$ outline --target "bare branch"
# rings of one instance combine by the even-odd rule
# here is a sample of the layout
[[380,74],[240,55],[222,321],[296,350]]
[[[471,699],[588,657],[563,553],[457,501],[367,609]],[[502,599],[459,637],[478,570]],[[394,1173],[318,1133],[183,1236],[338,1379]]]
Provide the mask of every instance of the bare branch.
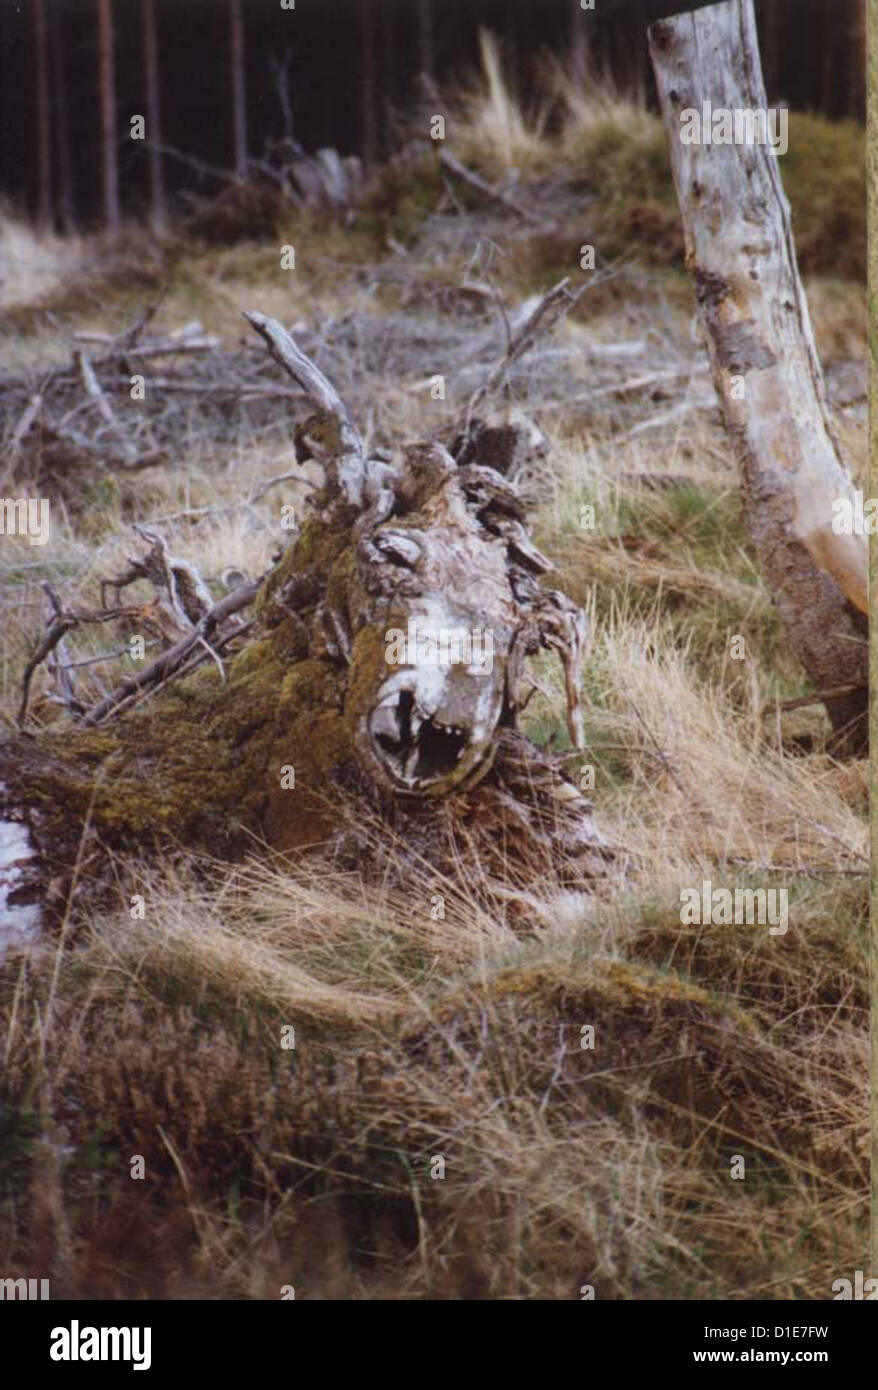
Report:
[[439,163],[458,177],[465,183],[490,200],[498,203],[531,225],[538,226],[543,230],[550,230],[554,224],[524,208],[508,195],[486,181],[462,163],[449,150],[442,150],[439,156]]
[[29,431],[43,406],[43,398],[41,394],[37,393],[32,395],[25,410],[20,417],[14,429],[10,443],[10,455],[14,455],[18,450],[22,440]]
[[511,366],[532,347],[541,333],[549,331],[577,301],[585,287],[573,295],[568,289],[569,277],[565,277],[546,293],[523,324],[512,337],[505,353],[482,384],[471,396],[468,405],[464,427],[464,433],[469,436],[473,414],[479,403],[502,382]]
[[362,441],[351,421],[346,406],[328,379],[304,352],[298,346],[292,337],[277,320],[255,311],[245,311],[244,316],[265,342],[272,356],[299,384],[315,407],[328,413],[338,421],[340,427],[348,437],[343,441],[356,453],[362,457],[364,452]]
[[[83,722],[90,727],[102,721],[120,705],[139,693],[165,680],[177,672],[190,655],[193,649],[204,641],[229,617],[252,602],[259,588],[259,579],[241,585],[218,601],[181,640],[164,652],[139,674],[128,679],[86,713]],[[235,634],[227,634],[215,647],[221,646],[230,637],[239,633],[237,628]]]
[[349,504],[360,507],[365,506],[364,491],[367,473],[365,445],[352,421],[344,403],[331,383],[277,320],[256,312],[245,311],[244,316],[265,342],[272,356],[300,385],[318,412],[336,425],[337,436],[327,451],[327,462],[332,463],[337,483],[343,489]]
[[76,349],[73,354],[74,360],[87,395],[95,402],[102,416],[107,423],[115,424],[115,415],[98,381],[89,358],[81,349]]

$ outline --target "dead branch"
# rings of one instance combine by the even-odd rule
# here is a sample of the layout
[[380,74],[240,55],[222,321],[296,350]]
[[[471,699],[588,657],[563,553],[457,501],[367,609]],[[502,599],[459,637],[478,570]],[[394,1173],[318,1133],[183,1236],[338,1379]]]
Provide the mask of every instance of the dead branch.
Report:
[[36,393],[31,397],[25,410],[20,417],[14,429],[10,442],[10,453],[13,457],[17,452],[23,438],[27,435],[43,406],[43,395]]
[[[109,695],[91,708],[85,715],[83,721],[87,727],[99,723],[122,704],[141,692],[154,686],[178,672],[194,648],[211,635],[226,619],[250,604],[258,592],[259,580],[252,580],[238,587],[218,601],[181,640],[164,652],[139,674],[124,681]],[[234,633],[226,634],[215,647],[222,644],[240,631],[236,628]]]
[[228,183],[238,183],[238,177],[234,171],[207,162],[162,142],[158,142],[145,139],[140,143],[146,148],[157,152],[183,163],[198,173]]
[[115,415],[98,381],[89,358],[83,350],[76,348],[73,354],[74,361],[87,394],[96,405],[101,415],[108,424],[115,424]]
[[362,505],[367,472],[365,447],[343,401],[331,383],[277,320],[256,312],[245,311],[244,316],[265,342],[273,358],[298,382],[316,409],[320,425],[325,426],[326,444],[320,456],[322,462],[331,464],[349,502],[358,507]]
[[775,714],[779,712],[790,712],[816,704],[843,699],[863,689],[862,684],[849,684],[844,685],[816,692],[810,695],[798,697],[784,701],[770,702],[763,706],[761,712],[763,716],[770,713]]
[[549,332],[578,301],[587,286],[574,293],[569,290],[569,277],[565,277],[542,297],[525,321],[514,333],[503,356],[493,368],[484,382],[474,391],[469,400],[463,429],[464,435],[469,436],[474,412],[483,399],[501,384],[512,365],[532,347],[542,333]]
[[[162,390],[166,392],[202,396],[206,395],[231,396],[242,399],[302,399],[299,391],[269,383],[243,387],[239,381],[230,381],[226,383],[211,383],[200,380],[176,380],[171,378],[150,376],[149,383],[150,390]],[[129,391],[131,384],[129,377],[122,376],[106,382],[109,389]]]
[[277,320],[254,311],[245,311],[244,316],[265,341],[271,355],[302,388],[314,406],[334,417],[348,436],[347,442],[355,452],[362,456],[364,451],[362,442],[350,419],[347,409],[334,387],[320,370],[298,346],[292,337]]
[[314,491],[315,484],[304,475],[296,471],[291,471],[274,476],[262,484],[248,499],[251,504],[260,500],[271,488],[280,483],[288,481],[295,481]]
[[166,284],[161,290],[153,302],[144,309],[132,327],[120,336],[120,343],[125,352],[130,352],[135,346],[147,325],[151,322],[168,293],[170,286]]
[[77,611],[65,612],[45,580],[42,586],[52,605],[54,616],[42,641],[26,665],[22,679],[22,690],[17,719],[18,725],[23,728],[26,719],[31,681],[36,669],[55,649],[69,631],[81,624],[102,623],[113,620],[122,615],[120,609],[97,613]]
[[544,230],[549,230],[553,224],[523,207],[507,194],[489,183],[476,173],[460,162],[450,151],[443,149],[439,156],[439,161],[442,166],[458,177],[469,186],[490,200],[495,202],[533,226],[538,226]]

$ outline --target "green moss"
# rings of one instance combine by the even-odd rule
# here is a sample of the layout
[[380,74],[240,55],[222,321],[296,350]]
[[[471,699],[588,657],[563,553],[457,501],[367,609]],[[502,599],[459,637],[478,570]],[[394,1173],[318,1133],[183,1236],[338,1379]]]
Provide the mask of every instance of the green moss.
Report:
[[[109,843],[142,847],[159,836],[227,855],[245,842],[247,831],[263,834],[283,848],[319,838],[330,830],[338,808],[331,791],[334,776],[353,762],[343,708],[347,680],[335,665],[309,653],[309,632],[293,607],[297,580],[345,609],[354,560],[348,509],[340,507],[309,520],[267,580],[257,606],[267,628],[227,664],[225,681],[212,663],[145,700],[143,706],[97,729],[73,729],[12,745],[10,780],[27,782],[26,801],[37,809],[58,848],[59,861],[69,860],[86,821]],[[281,768],[295,768],[295,787],[282,787]]]

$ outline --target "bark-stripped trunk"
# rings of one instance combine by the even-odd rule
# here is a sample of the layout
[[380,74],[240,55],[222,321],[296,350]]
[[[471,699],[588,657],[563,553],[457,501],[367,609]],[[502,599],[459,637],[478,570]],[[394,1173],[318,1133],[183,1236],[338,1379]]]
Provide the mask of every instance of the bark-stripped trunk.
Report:
[[160,85],[157,30],[155,15],[154,0],[142,0],[143,35],[144,45],[147,128],[150,145],[149,154],[151,209],[151,223],[153,231],[160,235],[166,229],[166,217],[161,146]]
[[114,38],[111,0],[98,0],[100,93],[101,113],[104,217],[106,229],[112,237],[118,236],[120,228],[120,210],[119,205],[114,60]]
[[34,27],[36,58],[38,184],[38,225],[41,232],[50,231],[52,224],[52,207],[50,117],[48,68],[48,47],[45,8],[45,0],[34,0]]
[[248,174],[245,60],[245,42],[241,0],[229,0],[231,59],[233,90],[233,109],[235,156],[234,166],[238,179],[246,181]]
[[838,752],[861,752],[866,742],[867,612],[868,541],[863,535],[835,534],[833,502],[854,497],[853,486],[831,418],[807,305],[796,264],[789,208],[782,187],[776,156],[766,144],[683,143],[683,112],[711,103],[712,111],[765,111],[767,107],[751,0],[729,1],[655,23],[648,35],[685,234],[687,258],[707,332],[715,385],[741,468],[746,522],[790,640],[818,691],[857,686],[851,693],[826,701]]

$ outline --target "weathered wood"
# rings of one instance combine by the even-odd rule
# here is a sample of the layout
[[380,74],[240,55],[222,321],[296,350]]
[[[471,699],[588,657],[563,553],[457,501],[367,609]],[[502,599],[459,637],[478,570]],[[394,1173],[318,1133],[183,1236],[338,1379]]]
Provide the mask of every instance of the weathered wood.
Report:
[[112,409],[98,381],[89,357],[80,349],[74,349],[73,358],[86,392],[90,399],[94,401],[104,420],[109,424],[115,423],[115,417]]
[[[111,588],[145,577],[165,596],[178,593],[177,616],[192,625],[137,675],[128,678],[58,733],[50,729],[0,742],[0,814],[28,822],[37,850],[63,874],[77,854],[87,820],[97,865],[103,846],[147,848],[165,838],[228,855],[252,847],[254,834],[283,851],[331,839],[359,809],[382,814],[416,851],[436,860],[478,850],[506,865],[511,841],[519,863],[587,878],[599,873],[607,854],[586,800],[559,768],[557,756],[532,746],[515,728],[533,687],[527,676],[527,657],[554,650],[564,666],[571,742],[580,748],[579,669],[583,649],[584,617],[566,596],[540,583],[550,564],[529,538],[524,505],[513,483],[491,467],[482,449],[495,442],[492,430],[473,431],[465,464],[458,464],[440,442],[406,445],[395,458],[369,456],[338,392],[278,322],[254,312],[246,316],[282,367],[300,382],[316,412],[295,437],[310,441],[325,478],[296,539],[261,581],[246,581],[213,605],[187,606],[179,592],[185,575],[153,531],[140,533],[153,545]],[[60,611],[29,665],[28,676],[76,623],[105,617]],[[233,627],[232,614],[253,603],[252,621]]]
[[334,387],[277,321],[257,312],[246,312],[245,317],[264,340],[272,356],[303,389],[316,410],[317,427],[323,436],[322,443],[327,464],[331,463],[351,505],[360,506],[367,477],[363,442],[351,420],[346,407]]
[[868,544],[865,536],[836,535],[832,528],[834,501],[853,498],[853,485],[830,414],[804,291],[798,274],[789,207],[782,188],[776,154],[767,143],[691,143],[681,138],[687,111],[702,113],[706,101],[714,111],[755,112],[767,110],[752,0],[727,1],[657,22],[649,29],[649,41],[685,234],[686,256],[707,333],[715,386],[741,469],[746,522],[790,640],[817,690],[853,685],[858,692],[827,705],[838,751],[860,752],[866,743],[866,635]]

